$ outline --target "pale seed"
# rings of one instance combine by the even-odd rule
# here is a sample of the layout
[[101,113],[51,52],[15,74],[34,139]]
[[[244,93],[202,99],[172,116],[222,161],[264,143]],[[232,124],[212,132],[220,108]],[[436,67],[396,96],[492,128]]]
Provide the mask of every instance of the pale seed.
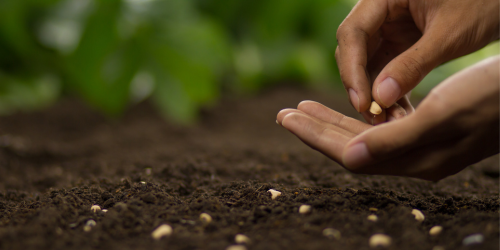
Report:
[[92,205],[94,206],[91,206],[91,211],[93,211],[95,213],[99,211],[101,211],[101,210],[100,206],[96,205]]
[[273,201],[274,200],[279,196],[281,195],[281,192],[278,191],[273,189],[271,189],[267,191],[271,193],[271,197]]
[[173,230],[171,226],[166,224],[163,224],[154,230],[151,235],[152,235],[153,239],[158,240],[165,236],[168,236],[172,234]]
[[306,214],[311,212],[312,211],[312,207],[309,205],[301,205],[299,208],[299,213],[302,214]]
[[251,242],[250,238],[245,235],[241,234],[237,234],[235,237],[235,242],[238,244],[249,244]]
[[377,215],[372,215],[374,214],[370,215],[366,218],[370,221],[375,222],[379,219],[378,218]]
[[414,209],[413,208],[412,213],[415,217],[416,220],[421,222],[424,221],[425,217],[423,213],[419,210],[418,209]]
[[391,244],[392,240],[390,236],[383,234],[375,234],[371,236],[369,240],[369,246],[372,248],[379,247],[377,246],[384,247],[389,247]]
[[371,114],[377,115],[382,113],[382,110],[380,106],[374,101],[372,101],[371,105],[369,110]]
[[430,235],[434,236],[440,234],[442,232],[443,228],[443,227],[438,225],[433,227],[432,227],[429,232]]
[[208,224],[209,223],[212,221],[212,217],[208,214],[207,213],[203,213],[199,215],[201,216],[199,217],[201,221]]

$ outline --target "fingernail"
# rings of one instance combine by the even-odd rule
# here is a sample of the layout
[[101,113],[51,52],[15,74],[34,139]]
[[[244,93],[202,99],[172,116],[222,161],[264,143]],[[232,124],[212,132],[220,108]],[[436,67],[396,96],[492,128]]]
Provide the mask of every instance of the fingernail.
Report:
[[386,78],[386,79],[381,82],[377,88],[377,94],[379,99],[383,105],[387,108],[394,104],[397,100],[401,92],[400,86],[399,85],[393,78],[389,77]]
[[343,162],[347,168],[356,168],[365,164],[373,160],[373,159],[370,154],[366,145],[364,142],[360,142],[346,149],[346,152],[344,153]]
[[351,102],[356,110],[359,112],[359,98],[356,92],[356,91],[351,88],[350,87],[348,91],[349,93],[349,97]]

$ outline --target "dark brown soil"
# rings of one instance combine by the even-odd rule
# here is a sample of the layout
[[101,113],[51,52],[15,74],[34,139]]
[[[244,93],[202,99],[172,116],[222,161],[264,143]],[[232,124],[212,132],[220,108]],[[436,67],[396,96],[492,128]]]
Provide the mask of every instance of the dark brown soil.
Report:
[[[224,249],[234,243],[235,234],[242,233],[253,239],[247,249],[369,249],[368,240],[373,233],[384,233],[392,237],[393,243],[389,249],[431,249],[435,246],[442,246],[446,249],[499,249],[499,197],[498,156],[468,168],[460,173],[436,183],[407,178],[353,175],[308,147],[275,123],[276,113],[282,108],[295,106],[302,99],[314,99],[349,115],[354,113],[346,99],[297,89],[279,88],[255,98],[235,100],[228,99],[203,114],[199,125],[187,128],[173,125],[163,121],[147,103],[134,108],[120,121],[108,121],[75,101],[67,100],[43,112],[14,115],[0,119],[0,249]],[[156,241],[152,239],[151,232],[165,222],[174,228],[172,236]],[[484,243],[463,247],[463,238],[476,233],[484,234]],[[322,232],[327,226],[341,231],[341,239],[329,239]],[[427,216],[421,224],[410,214],[413,208],[419,209]],[[444,229],[440,236],[430,237],[428,231],[433,225],[442,225]],[[305,216],[296,212],[301,204],[313,205],[312,213]],[[203,211],[214,217],[212,223],[205,225],[198,218]],[[271,187],[283,193],[277,200],[271,200],[268,191]],[[90,218],[97,222],[90,232],[84,232],[83,227]],[[110,211],[94,213],[89,209],[94,203]],[[378,222],[370,222],[365,218],[370,214],[378,214]]]

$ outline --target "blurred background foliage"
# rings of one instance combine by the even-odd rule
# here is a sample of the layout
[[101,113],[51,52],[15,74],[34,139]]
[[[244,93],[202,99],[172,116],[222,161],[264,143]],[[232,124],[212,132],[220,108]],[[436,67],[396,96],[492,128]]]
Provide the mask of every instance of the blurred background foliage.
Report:
[[[110,116],[118,116],[128,107],[149,98],[155,103],[166,117],[181,123],[194,122],[200,107],[213,104],[222,94],[242,95],[256,92],[268,86],[284,82],[302,84],[311,87],[344,92],[334,58],[336,29],[355,3],[351,0],[120,0],[0,0],[0,114],[29,110],[46,107],[65,94],[78,95],[95,108]],[[423,96],[435,85],[451,74],[483,58],[499,52],[498,44],[493,44],[480,51],[442,66],[432,72],[413,93]]]

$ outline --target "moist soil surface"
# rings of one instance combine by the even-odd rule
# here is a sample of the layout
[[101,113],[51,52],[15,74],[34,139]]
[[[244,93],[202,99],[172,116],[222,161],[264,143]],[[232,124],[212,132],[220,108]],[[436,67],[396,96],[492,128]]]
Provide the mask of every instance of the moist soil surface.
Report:
[[[498,156],[485,160],[437,183],[408,178],[352,174],[324,156],[308,147],[283,128],[275,124],[276,113],[282,108],[294,107],[303,99],[316,100],[348,115],[359,117],[345,98],[288,87],[280,87],[251,98],[226,98],[210,109],[203,111],[198,125],[183,127],[164,121],[152,106],[146,102],[134,107],[121,119],[109,120],[74,100],[64,100],[47,110],[26,114],[16,114],[0,118],[0,249],[224,249],[235,244],[235,234],[244,234],[250,238],[247,249],[370,249],[369,239],[372,234],[382,233],[392,237],[392,244],[384,249],[499,249],[499,197]],[[163,223],[172,226],[173,234],[155,241],[151,235],[152,231]],[[462,240],[472,234],[481,234],[484,242],[465,246]],[[411,209],[420,209],[426,217],[423,222],[416,221]],[[444,227],[440,235],[430,236],[428,230],[436,224]],[[298,214],[298,207],[307,203],[313,210],[307,214]],[[213,219],[209,224],[199,220],[201,213],[208,213]],[[268,191],[272,188],[282,193],[273,201]],[[108,212],[90,211],[95,203]],[[370,214],[378,215],[378,221],[374,222],[367,219]],[[333,228],[333,234],[324,236],[324,228]],[[89,220],[95,221],[95,227],[86,227]]]

